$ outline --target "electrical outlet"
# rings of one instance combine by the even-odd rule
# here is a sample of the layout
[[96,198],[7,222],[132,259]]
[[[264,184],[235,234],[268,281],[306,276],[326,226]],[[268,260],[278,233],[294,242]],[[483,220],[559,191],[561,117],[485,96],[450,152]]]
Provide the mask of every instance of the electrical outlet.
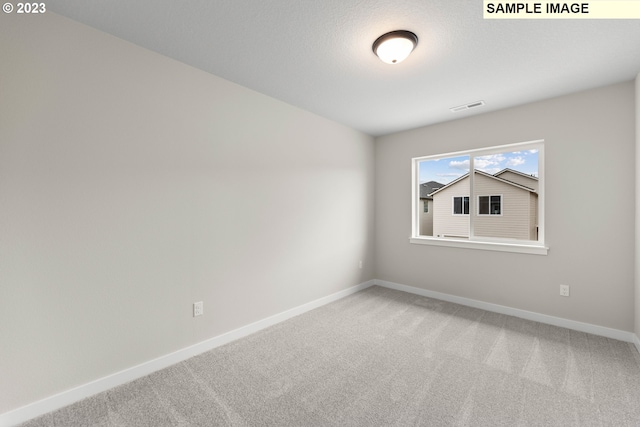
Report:
[[362,269],[363,267],[363,262],[361,259],[359,262],[359,268]]
[[562,296],[569,297],[570,293],[570,289],[568,285],[560,285],[560,295]]
[[203,315],[203,302],[201,301],[199,302],[195,302],[193,305],[193,315],[194,317]]

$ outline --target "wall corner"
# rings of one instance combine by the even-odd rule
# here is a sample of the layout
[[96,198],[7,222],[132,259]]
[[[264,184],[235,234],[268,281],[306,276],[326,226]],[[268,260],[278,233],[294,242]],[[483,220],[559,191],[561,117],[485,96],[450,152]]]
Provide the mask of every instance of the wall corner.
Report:
[[635,315],[634,324],[634,330],[636,337],[636,346],[640,352],[640,344],[637,337],[640,337],[640,72],[635,78],[635,170],[635,196],[636,200],[635,223],[635,233],[634,280],[635,297],[634,310]]

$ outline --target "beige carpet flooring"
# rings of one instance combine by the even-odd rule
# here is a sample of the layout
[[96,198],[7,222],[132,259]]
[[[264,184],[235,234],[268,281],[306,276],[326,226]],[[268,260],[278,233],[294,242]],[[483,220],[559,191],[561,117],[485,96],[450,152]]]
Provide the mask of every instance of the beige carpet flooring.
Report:
[[631,344],[375,286],[173,366],[26,423],[28,427],[71,426],[494,426],[640,426],[640,356]]

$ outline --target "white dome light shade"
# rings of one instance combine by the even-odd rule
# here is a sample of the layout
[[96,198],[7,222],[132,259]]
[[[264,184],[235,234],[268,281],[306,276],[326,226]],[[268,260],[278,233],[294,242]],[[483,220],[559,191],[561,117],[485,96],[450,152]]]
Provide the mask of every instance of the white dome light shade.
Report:
[[384,62],[390,64],[396,64],[401,62],[406,59],[416,46],[418,41],[417,36],[411,32],[402,30],[398,30],[380,36],[373,44],[373,52]]

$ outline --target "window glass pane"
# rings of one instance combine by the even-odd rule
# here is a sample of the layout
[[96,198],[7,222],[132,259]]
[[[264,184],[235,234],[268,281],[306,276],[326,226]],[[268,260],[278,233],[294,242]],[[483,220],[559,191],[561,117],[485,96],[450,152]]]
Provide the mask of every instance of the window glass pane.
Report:
[[501,197],[499,196],[491,196],[491,202],[490,213],[495,215],[499,215],[501,210]]
[[473,194],[477,196],[478,213],[474,218],[473,228],[475,237],[486,237],[502,239],[537,240],[538,214],[538,152],[535,148],[530,150],[510,151],[473,157],[475,171]]
[[[418,165],[419,193],[415,197],[420,198],[418,205],[424,208],[416,210],[420,217],[418,222],[419,236],[431,236],[443,238],[469,238],[469,181],[468,176],[470,156],[465,155],[420,161]],[[424,207],[422,203],[428,203],[428,208]]]
[[456,214],[462,214],[462,197],[454,197],[453,213]]
[[480,196],[479,199],[479,205],[478,209],[480,214],[482,215],[489,214],[489,197],[487,196]]

